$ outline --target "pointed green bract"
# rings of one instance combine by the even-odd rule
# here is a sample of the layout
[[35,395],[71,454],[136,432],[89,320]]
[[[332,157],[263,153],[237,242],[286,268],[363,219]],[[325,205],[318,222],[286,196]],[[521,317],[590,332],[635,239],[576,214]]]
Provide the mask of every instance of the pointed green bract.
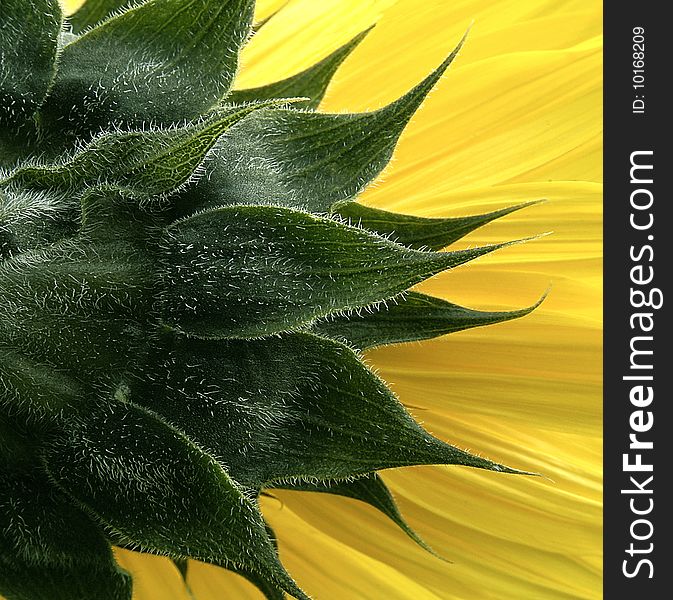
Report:
[[[179,572],[182,578],[187,594],[190,599],[195,600],[195,598],[187,579],[189,570],[189,559],[185,558],[172,558],[173,563]],[[285,598],[284,593],[282,598]]]
[[21,185],[29,189],[58,191],[64,194],[72,194],[89,186],[101,184],[113,184],[150,196],[174,192],[193,178],[220,137],[234,124],[262,106],[267,104],[251,104],[241,107],[222,107],[200,122],[177,128],[105,134],[92,141],[86,148],[60,163],[42,166],[25,167],[14,172],[5,184]]
[[153,270],[147,258],[138,249],[124,242],[111,241],[106,244],[79,243],[70,240],[43,250],[22,254],[0,263],[0,342],[22,348],[25,354],[34,360],[58,365],[61,370],[83,377],[114,377],[127,371],[137,356],[139,347],[151,340],[141,333],[143,324],[152,318],[152,280],[146,276]]
[[449,246],[474,230],[492,221],[529,206],[536,204],[536,202],[524,203],[485,214],[465,217],[443,218],[426,218],[390,212],[375,208],[366,206],[356,202],[348,202],[335,208],[334,213],[349,220],[350,223],[361,226],[374,231],[408,247],[426,250],[439,250]]
[[12,128],[21,125],[32,116],[45,98],[55,73],[55,63],[58,39],[61,28],[62,17],[59,2],[55,0],[3,0],[0,6],[0,126]]
[[3,391],[0,397],[0,408],[7,413],[25,415],[30,421],[50,421],[67,407],[75,405],[81,392],[81,385],[76,380],[45,363],[33,359],[0,342],[0,383]]
[[500,245],[447,253],[429,253],[408,249],[362,229],[347,226],[335,221],[284,208],[256,206],[234,206],[210,210],[178,222],[168,228],[165,241],[165,266],[162,277],[166,291],[163,298],[163,318],[181,331],[200,337],[256,337],[299,327],[327,314],[367,306],[378,301],[391,298],[422,280],[497,249]]
[[[415,423],[385,384],[366,368],[352,350],[336,342],[303,333],[259,340],[178,340],[159,371],[151,380],[161,381],[165,392],[153,388],[139,393],[136,401],[159,413],[198,443],[227,458],[227,470],[235,480],[249,487],[258,488],[274,481],[296,478],[342,478],[386,468],[420,464],[458,464],[494,470],[506,470],[502,466],[450,446],[431,436]],[[198,382],[190,373],[200,373]]]
[[44,128],[52,147],[60,148],[76,135],[86,136],[114,123],[137,126],[148,123],[169,125],[197,117],[217,104],[228,92],[238,65],[238,50],[249,34],[254,0],[150,0],[143,4],[107,21],[86,33],[65,47],[59,61],[59,69],[49,97],[41,112]]
[[75,234],[77,229],[76,218],[76,208],[71,201],[58,195],[40,190],[21,189],[14,186],[0,183],[0,261],[15,255],[53,243],[64,237]]
[[[272,203],[319,213],[328,212],[335,203],[353,198],[378,176],[388,163],[401,133],[420,105],[454,59],[462,45],[462,41],[444,62],[423,81],[397,101],[377,111],[358,114],[328,114],[283,110],[264,110],[252,115],[231,130],[208,176],[196,190],[202,208],[225,204]],[[250,159],[241,160],[242,155]]]
[[[34,600],[72,600],[76,598],[95,598],[99,600],[131,600],[131,577],[116,565],[109,545],[98,525],[85,512],[73,505],[70,499],[54,488],[44,475],[26,470],[18,471],[4,465],[0,455],[0,479],[2,486],[0,493],[0,593],[9,599]],[[34,456],[32,471],[40,458]]]
[[[242,566],[231,566],[221,565],[229,570],[246,579],[258,588],[264,595],[267,600],[285,600],[286,596],[284,591],[255,571],[249,569]],[[193,597],[187,578],[189,569],[189,564],[187,560],[183,559],[173,559],[173,562],[180,573],[187,588],[188,593]],[[266,524],[265,528],[272,543],[277,551],[277,545],[275,535],[270,526]]]
[[[62,20],[61,10],[57,0],[1,0],[0,5],[0,169],[12,167],[35,151],[38,139],[35,113],[44,100],[55,74],[55,63]],[[0,218],[0,257],[2,252],[4,234]]]
[[466,329],[498,323],[522,317],[529,314],[540,305],[544,297],[532,306],[520,310],[501,312],[477,311],[454,304],[441,299],[418,293],[410,292],[402,298],[361,311],[324,319],[314,324],[313,331],[320,334],[344,341],[361,350],[385,345],[430,339]]
[[86,419],[75,419],[67,432],[51,443],[45,453],[46,464],[51,478],[66,492],[91,511],[119,536],[137,547],[176,556],[190,556],[207,561],[216,560],[224,564],[244,565],[263,575],[300,599],[301,593],[281,566],[265,531],[261,516],[220,464],[185,435],[153,414],[132,405],[115,403],[92,408]]
[[305,70],[286,79],[260,87],[233,91],[227,99],[228,102],[239,103],[264,100],[277,98],[306,97],[310,99],[297,105],[301,107],[314,109],[318,107],[326,92],[329,84],[338,68],[366,36],[370,28],[360,34],[319,62]]
[[413,540],[421,547],[430,553],[435,554],[425,541],[411,528],[402,515],[389,489],[377,473],[371,473],[353,480],[308,482],[308,481],[278,484],[277,488],[295,491],[326,493],[358,500],[367,504],[377,509],[389,518],[396,524]]
[[[219,139],[234,124],[253,111],[265,106],[287,103],[287,100],[272,100],[243,106],[223,106],[212,112],[204,119],[183,127],[145,131],[116,132],[99,136],[82,150],[67,158],[51,164],[25,166],[14,171],[11,176],[0,182],[0,259],[71,236],[75,233],[81,197],[89,186],[118,186],[129,194],[144,194],[148,196],[175,196],[180,189],[195,181],[203,174],[209,154],[215,151]],[[179,198],[174,201],[179,207],[184,207],[185,202]],[[169,205],[165,202],[155,202],[160,207]]]
[[[267,600],[285,600],[286,597],[282,589],[278,588],[274,583],[269,581],[259,574],[243,567],[229,569],[235,573],[245,578],[260,590]],[[274,531],[267,523],[265,527],[269,538],[277,552],[278,550],[277,539]]]

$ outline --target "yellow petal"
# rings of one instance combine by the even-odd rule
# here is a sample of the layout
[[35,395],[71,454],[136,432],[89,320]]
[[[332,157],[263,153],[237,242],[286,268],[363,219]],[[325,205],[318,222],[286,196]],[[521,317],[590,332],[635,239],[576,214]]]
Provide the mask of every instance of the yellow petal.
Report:
[[[387,556],[359,549],[348,536],[333,536],[330,527],[323,527],[322,518],[330,512],[319,515],[317,528],[308,518],[302,518],[291,509],[275,500],[264,501],[264,512],[272,527],[285,532],[280,549],[281,559],[296,576],[298,583],[306,588],[315,590],[316,597],[329,598],[393,598],[438,600],[448,597],[440,593],[432,593],[414,573],[406,574],[388,563]],[[372,511],[364,513],[382,526],[382,530],[392,531],[395,539],[402,539],[406,551],[421,554],[408,539],[393,528],[389,529],[383,518]],[[352,501],[346,500],[344,505],[337,500],[337,511],[334,516],[349,519],[355,514],[360,515],[361,507],[355,505],[355,512],[351,513],[347,508]],[[311,505],[299,499],[298,510],[306,509]],[[366,518],[359,524],[369,531],[371,523]],[[339,575],[335,578],[335,571],[327,565],[339,565]],[[326,501],[327,511],[331,508],[330,499],[321,498]],[[290,494],[278,493],[283,499]]]
[[76,11],[84,2],[86,0],[60,0],[60,2],[63,7],[65,14],[69,15]]
[[114,553],[121,567],[130,572],[133,578],[133,600],[191,600],[182,581],[182,576],[168,558],[161,557],[138,553],[116,548]]
[[[394,0],[311,0],[295,0],[288,3],[255,35],[251,44],[243,50],[241,59],[243,67],[236,81],[236,88],[251,87],[282,79],[310,66],[376,22],[382,15],[384,10],[394,4]],[[257,11],[260,16],[266,16],[279,6],[276,2],[272,7]]]

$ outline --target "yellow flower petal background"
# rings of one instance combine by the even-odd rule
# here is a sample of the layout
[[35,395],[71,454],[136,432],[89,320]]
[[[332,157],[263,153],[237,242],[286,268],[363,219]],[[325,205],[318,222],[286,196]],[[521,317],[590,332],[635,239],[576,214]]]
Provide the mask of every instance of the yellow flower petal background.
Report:
[[[509,308],[530,305],[552,283],[551,295],[533,315],[518,321],[456,334],[433,342],[371,351],[368,360],[430,431],[452,443],[519,468],[541,472],[546,478],[515,477],[461,468],[423,467],[383,473],[407,519],[450,564],[423,552],[375,510],[350,499],[285,492],[263,502],[264,513],[278,534],[282,559],[301,585],[321,599],[370,600],[592,599],[601,597],[601,59],[601,7],[598,2],[551,0],[263,0],[258,3],[259,19],[281,9],[247,47],[237,88],[257,85],[287,76],[315,62],[371,24],[379,24],[338,72],[321,109],[334,112],[376,109],[399,96],[439,63],[473,22],[464,50],[404,133],[393,162],[379,184],[362,195],[363,203],[425,216],[464,215],[545,197],[549,201],[512,215],[470,235],[462,245],[474,245],[554,231],[551,236],[507,249],[423,284],[423,290],[475,308]],[[187,600],[176,569],[165,559],[118,551],[119,561],[136,575],[136,600]],[[241,578],[210,566],[191,563],[190,583],[196,600],[260,598],[259,592]]]

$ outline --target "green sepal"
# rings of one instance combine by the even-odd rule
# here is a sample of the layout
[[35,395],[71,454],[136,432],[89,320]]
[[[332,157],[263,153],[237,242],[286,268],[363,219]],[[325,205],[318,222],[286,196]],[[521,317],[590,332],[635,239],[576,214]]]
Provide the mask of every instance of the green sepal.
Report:
[[381,173],[391,158],[399,136],[420,105],[456,56],[463,42],[459,45],[441,65],[423,81],[398,100],[377,111],[355,114],[328,114],[290,110],[264,110],[250,116],[230,131],[207,178],[203,179],[189,198],[196,208],[206,208],[224,204],[266,203],[298,208],[316,213],[327,213],[335,203],[353,198]]
[[119,377],[143,355],[143,348],[153,340],[146,332],[153,319],[152,313],[154,288],[152,258],[141,248],[121,236],[98,243],[79,238],[66,240],[40,250],[23,253],[0,262],[0,343],[20,348],[25,355],[33,360],[58,366],[61,371],[72,374],[84,380]]
[[479,311],[463,307],[438,298],[414,292],[410,292],[402,297],[387,303],[383,303],[366,310],[322,319],[313,325],[312,330],[319,334],[343,341],[361,350],[385,345],[430,339],[466,329],[498,323],[522,317],[529,314],[542,303],[546,295],[533,305],[520,310],[499,312]]
[[68,407],[76,405],[82,390],[80,383],[61,371],[47,364],[39,362],[0,342],[0,387],[3,391],[0,395],[0,409],[8,414],[21,415],[24,422],[39,423],[49,423],[57,419],[59,414]]
[[47,191],[22,189],[17,186],[4,184],[0,190],[0,261],[23,252],[51,244],[61,239],[75,234],[78,228],[77,217],[77,207],[70,200]]
[[305,97],[310,99],[296,105],[297,107],[313,109],[317,108],[326,93],[328,85],[339,67],[343,62],[368,34],[371,28],[361,33],[319,62],[303,71],[286,79],[263,86],[249,89],[235,90],[228,96],[227,101],[236,104],[247,102],[279,98]]
[[256,340],[198,340],[181,337],[174,339],[172,348],[162,366],[150,379],[157,384],[131,388],[131,398],[162,416],[199,444],[226,458],[228,473],[239,483],[253,489],[260,489],[272,482],[293,480],[297,478],[342,479],[386,468],[424,464],[456,464],[507,472],[516,471],[460,450],[433,437],[416,423],[385,384],[364,365],[354,351],[338,342],[306,333],[296,333]]
[[143,0],[86,0],[79,9],[68,18],[68,21],[74,34],[78,35],[87,29],[91,28],[116,15],[130,8],[140,4]]
[[[110,546],[98,524],[53,486],[41,471],[14,471],[0,466],[0,480],[2,484],[0,491],[0,593],[8,600],[79,600],[93,597],[97,600],[131,600],[131,577],[116,564]],[[38,458],[34,457],[33,468],[39,468]]]
[[41,111],[42,122],[51,150],[62,148],[78,136],[85,137],[114,123],[126,126],[141,126],[148,123],[167,125],[198,117],[216,105],[228,92],[237,69],[239,50],[249,34],[254,0],[167,0],[150,0],[111,19],[88,31],[64,48],[59,63],[59,70],[49,97]]
[[71,420],[67,429],[47,446],[44,453],[46,467],[51,479],[63,490],[98,518],[116,539],[124,540],[130,547],[175,557],[189,557],[225,565],[243,566],[261,574],[300,600],[308,600],[281,565],[264,527],[263,520],[255,504],[248,499],[215,458],[177,429],[153,413],[125,401],[101,404],[99,399],[82,408]]
[[333,212],[355,224],[384,235],[401,244],[412,248],[424,250],[439,250],[448,246],[457,241],[474,230],[492,221],[537,203],[538,202],[528,202],[480,215],[452,218],[427,218],[396,213],[366,206],[356,202],[348,202],[334,208]]
[[89,565],[82,567],[46,567],[29,563],[3,563],[0,559],[0,593],[4,600],[78,600],[95,598],[97,600],[132,600],[132,583],[130,574],[121,571],[107,570],[93,570]]
[[[135,250],[143,249],[147,254],[152,255],[165,218],[165,211],[143,195],[114,186],[105,185],[88,188],[80,200],[81,218],[79,233],[80,240],[105,247],[111,244],[124,247],[130,246]],[[151,268],[149,262],[144,264],[147,269]]]
[[285,482],[271,487],[293,491],[326,493],[358,500],[367,504],[380,511],[397,525],[415,542],[425,550],[436,556],[438,556],[427,543],[411,528],[402,515],[391,492],[378,473],[373,472],[353,480],[314,481]]
[[[0,5],[0,167],[11,168],[34,151],[39,137],[35,121],[35,113],[45,98],[55,74],[55,64],[62,21],[61,9],[58,0],[1,0]],[[0,253],[5,235],[0,227]]]
[[[286,596],[282,589],[279,588],[269,581],[255,572],[244,568],[233,568],[231,570],[246,579],[259,589],[267,600],[285,600]],[[268,536],[277,552],[278,550],[277,539],[274,531],[267,523],[265,526]]]
[[[248,580],[259,589],[267,600],[285,600],[286,596],[282,589],[278,587],[258,573],[249,569],[243,567],[225,566],[224,568]],[[189,594],[193,596],[187,579],[189,567],[189,562],[185,559],[173,559],[173,562],[180,573]],[[270,540],[277,551],[277,543],[275,534],[270,526],[266,523],[265,528]]]
[[55,73],[55,63],[62,17],[60,6],[58,0],[3,0],[0,9],[0,127],[17,128],[33,115],[46,96]]
[[286,104],[288,100],[273,100],[265,102],[236,106],[223,105],[204,118],[184,126],[140,131],[105,133],[97,137],[82,150],[67,158],[53,164],[26,166],[17,170],[5,181],[5,185],[12,184],[35,190],[51,190],[67,195],[73,195],[88,186],[104,184],[121,186],[134,192],[149,195],[159,195],[174,192],[194,178],[203,170],[203,163],[222,135],[233,125],[254,111],[267,106]]
[[326,315],[367,306],[393,297],[427,278],[508,245],[501,244],[453,252],[431,253],[406,248],[370,232],[329,219],[285,208],[265,206],[228,206],[203,212],[177,222],[167,228],[164,243],[164,265],[161,275],[163,289],[162,314],[167,323],[190,335],[207,338],[257,337],[298,328]]

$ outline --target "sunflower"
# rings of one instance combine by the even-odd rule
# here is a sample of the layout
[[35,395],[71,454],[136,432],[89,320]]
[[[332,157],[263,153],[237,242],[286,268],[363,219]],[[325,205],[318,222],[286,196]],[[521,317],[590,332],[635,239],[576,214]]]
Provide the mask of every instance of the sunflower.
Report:
[[[422,466],[383,474],[409,521],[448,563],[415,547],[381,515],[364,504],[328,495],[277,491],[263,500],[263,513],[278,535],[281,558],[303,588],[320,592],[320,598],[381,600],[584,599],[600,597],[601,553],[601,275],[601,15],[598,3],[515,0],[449,2],[408,0],[259,0],[257,21],[273,16],[247,46],[237,87],[248,88],[281,79],[306,68],[376,22],[376,27],[340,68],[320,109],[336,113],[376,109],[399,97],[440,62],[451,44],[474,21],[468,41],[451,71],[405,130],[383,184],[369,189],[360,200],[370,206],[425,216],[483,213],[517,202],[547,198],[548,202],[511,215],[471,234],[462,243],[468,247],[553,229],[555,235],[481,259],[476,265],[423,283],[418,289],[463,304],[498,310],[529,305],[551,281],[553,290],[546,302],[525,321],[468,331],[415,346],[390,347],[369,352],[367,360],[432,433],[474,452],[545,474],[547,478],[497,477],[467,469]],[[190,562],[187,591],[175,566],[167,559],[118,550],[117,560],[134,575],[136,600],[259,598],[259,592],[237,575],[200,563]]]

